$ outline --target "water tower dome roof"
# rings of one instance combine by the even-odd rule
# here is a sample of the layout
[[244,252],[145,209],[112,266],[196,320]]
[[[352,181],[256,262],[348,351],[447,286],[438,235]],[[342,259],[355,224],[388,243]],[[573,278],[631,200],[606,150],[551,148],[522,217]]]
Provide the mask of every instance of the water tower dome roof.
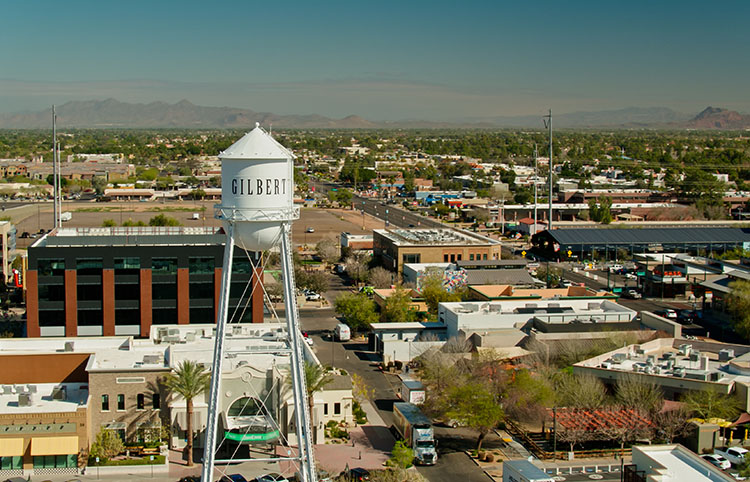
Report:
[[224,151],[218,155],[220,159],[287,159],[294,158],[292,153],[278,142],[269,134],[256,123],[256,127],[241,138]]

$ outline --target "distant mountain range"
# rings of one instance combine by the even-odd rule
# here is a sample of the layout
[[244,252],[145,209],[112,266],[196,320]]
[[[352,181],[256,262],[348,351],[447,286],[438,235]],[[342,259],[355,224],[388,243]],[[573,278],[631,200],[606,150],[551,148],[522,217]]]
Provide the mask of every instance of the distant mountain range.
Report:
[[[114,99],[69,102],[57,107],[58,125],[64,128],[248,128],[259,122],[263,125],[281,128],[340,128],[351,129],[364,128],[477,128],[524,127],[541,128],[541,115],[480,118],[471,118],[460,121],[435,122],[419,120],[376,122],[354,115],[338,119],[317,115],[281,115],[238,108],[198,106],[186,100],[171,104],[160,102],[145,104],[122,103]],[[553,114],[553,128],[683,128],[706,129],[741,129],[750,128],[750,116],[719,108],[709,107],[694,117],[663,107],[647,108],[629,108],[607,111]],[[20,128],[43,129],[50,128],[50,110],[37,112],[8,114],[0,114],[0,128]]]

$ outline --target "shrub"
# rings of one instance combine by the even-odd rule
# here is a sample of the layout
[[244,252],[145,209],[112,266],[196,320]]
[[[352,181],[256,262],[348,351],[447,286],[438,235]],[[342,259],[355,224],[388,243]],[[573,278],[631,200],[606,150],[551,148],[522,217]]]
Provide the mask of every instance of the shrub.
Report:
[[366,413],[362,408],[360,404],[354,399],[353,406],[353,413],[356,423],[360,425],[367,423],[367,417]]
[[494,462],[494,455],[491,453],[487,453],[485,456],[484,461],[487,462]]

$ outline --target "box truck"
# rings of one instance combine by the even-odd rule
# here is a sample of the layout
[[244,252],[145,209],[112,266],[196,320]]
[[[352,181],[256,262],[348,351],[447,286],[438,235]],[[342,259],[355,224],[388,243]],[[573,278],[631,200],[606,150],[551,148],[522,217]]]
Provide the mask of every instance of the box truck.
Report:
[[515,460],[511,461],[507,461],[503,463],[503,482],[554,482],[554,479],[532,463],[526,460]]
[[406,441],[408,446],[414,451],[415,460],[418,464],[429,465],[434,465],[437,461],[438,457],[432,424],[430,419],[424,415],[416,405],[406,402],[396,402],[393,409],[396,422],[395,426],[402,438]]
[[424,403],[426,394],[425,389],[422,383],[407,376],[402,375],[401,378],[400,396],[403,401],[417,405]]

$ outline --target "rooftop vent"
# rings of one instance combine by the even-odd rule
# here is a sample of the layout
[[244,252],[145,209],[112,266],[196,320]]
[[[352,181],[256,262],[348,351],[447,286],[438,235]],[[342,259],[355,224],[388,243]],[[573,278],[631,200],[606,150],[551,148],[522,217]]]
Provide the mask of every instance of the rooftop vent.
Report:
[[67,399],[67,391],[65,386],[61,386],[59,387],[55,387],[53,390],[52,394],[52,398],[55,400],[59,400],[63,401]]
[[64,343],[64,352],[73,352],[74,350],[74,342],[70,341]]

